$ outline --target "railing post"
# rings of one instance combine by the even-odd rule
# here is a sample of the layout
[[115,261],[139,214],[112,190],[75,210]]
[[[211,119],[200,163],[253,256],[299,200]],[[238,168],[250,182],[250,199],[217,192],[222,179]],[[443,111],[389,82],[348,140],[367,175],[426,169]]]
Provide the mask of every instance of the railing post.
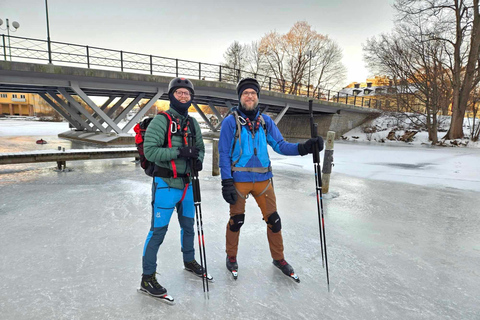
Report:
[[123,62],[123,51],[120,51],[120,55],[121,65],[121,71],[123,72],[124,67]]
[[47,41],[48,47],[48,52],[49,60],[49,64],[52,64],[52,56],[51,45],[51,41],[49,37]]
[[86,46],[87,63],[87,68],[90,68],[90,61],[89,50],[89,46]]
[[3,41],[4,57],[5,62],[7,60],[6,45],[5,36],[4,34],[2,35]]
[[201,80],[201,62],[199,62],[199,80]]
[[271,91],[272,79],[273,78],[269,77],[269,91]]
[[337,91],[337,103],[339,103],[340,95],[339,91],[338,93]]
[[178,59],[174,59],[176,60],[176,76],[177,78],[179,74],[178,65]]
[[150,74],[153,75],[153,57],[154,56],[150,55]]
[[330,94],[331,90],[328,90],[327,101],[331,100],[330,99]]
[[348,104],[348,94],[346,94],[346,100],[345,104]]
[[364,107],[364,98],[362,95],[362,102],[361,106]]
[[223,81],[222,80],[222,67],[220,64],[219,69],[219,82]]
[[355,94],[354,99],[354,106],[356,106],[356,100],[357,96]]

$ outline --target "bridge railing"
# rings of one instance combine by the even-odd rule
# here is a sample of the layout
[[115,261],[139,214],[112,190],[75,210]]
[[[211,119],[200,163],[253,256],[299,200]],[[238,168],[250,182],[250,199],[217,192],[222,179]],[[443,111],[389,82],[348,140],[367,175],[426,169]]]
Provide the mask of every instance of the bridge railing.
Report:
[[115,71],[145,73],[153,75],[184,76],[194,79],[225,82],[234,84],[244,77],[253,77],[257,79],[264,90],[279,92],[357,106],[385,109],[389,108],[390,104],[385,96],[365,96],[359,97],[298,82],[294,82],[244,70],[236,69],[225,66],[186,60],[104,48],[53,41],[12,36],[2,34],[0,41],[0,58],[6,61],[35,62],[39,61],[57,65],[77,66],[95,69],[102,69]]

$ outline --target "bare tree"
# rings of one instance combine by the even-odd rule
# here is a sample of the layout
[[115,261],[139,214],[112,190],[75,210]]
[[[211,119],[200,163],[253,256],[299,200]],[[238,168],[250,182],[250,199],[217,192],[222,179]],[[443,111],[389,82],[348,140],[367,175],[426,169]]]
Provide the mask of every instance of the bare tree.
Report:
[[311,80],[311,84],[316,84],[315,89],[321,82],[326,86],[334,84],[340,80],[345,76],[345,69],[341,62],[342,56],[342,52],[336,43],[327,37],[318,33],[305,21],[301,21],[294,24],[287,34],[281,35],[276,32],[270,32],[263,37],[260,42],[260,49],[265,58],[268,73],[273,75],[284,92],[295,94],[301,93],[304,89],[310,75]]
[[[231,70],[242,70],[242,76],[252,76],[258,79],[263,86],[271,86],[272,90],[276,90],[292,94],[303,94],[310,92],[314,95],[320,87],[330,89],[345,78],[346,70],[342,63],[342,50],[334,41],[327,37],[318,33],[304,20],[296,23],[287,33],[282,35],[275,31],[268,32],[260,41],[254,41],[248,45],[242,45],[237,41],[233,42],[224,54],[225,61],[223,65]],[[223,78],[234,80],[234,75],[228,75]],[[311,84],[312,90],[306,87],[307,83]]]
[[240,44],[238,41],[234,41],[227,49],[223,56],[224,56],[225,61],[223,65],[226,69],[222,77],[228,80],[233,81],[238,80],[240,70],[244,69],[247,61],[246,53],[246,49],[244,45]]
[[312,60],[312,84],[315,84],[313,95],[317,94],[317,90],[324,89],[328,90],[340,85],[338,84],[345,80],[346,70],[345,66],[341,62],[343,56],[341,48],[333,41],[326,36],[322,49],[318,51],[318,56],[315,56]]
[[285,52],[284,47],[286,46],[285,40],[281,35],[276,32],[272,31],[264,36],[260,41],[260,50],[265,58],[267,67],[267,74],[272,75],[276,79],[278,87],[281,91],[285,91],[285,82],[284,62]]
[[266,73],[266,62],[265,57],[263,53],[260,49],[260,44],[258,41],[254,41],[249,45],[245,45],[246,57],[247,71],[252,72],[255,78],[259,74]]
[[465,114],[473,88],[480,82],[478,57],[480,50],[480,23],[479,0],[397,0],[395,7],[401,15],[399,18],[405,21],[420,20],[426,23],[435,23],[437,28],[432,35],[432,40],[441,41],[448,56],[443,62],[450,69],[452,88],[452,119],[450,128],[444,138],[450,139],[463,138],[463,122]]
[[433,144],[437,144],[438,120],[437,115],[445,101],[445,91],[448,86],[445,80],[448,76],[449,70],[444,68],[442,62],[445,58],[445,51],[442,42],[431,38],[431,34],[435,29],[435,25],[429,26],[433,29],[426,29],[422,21],[408,21],[410,22],[401,24],[390,34],[383,34],[377,39],[369,39],[364,47],[365,59],[370,69],[387,75],[393,80],[398,111],[405,111],[411,120],[425,127],[429,134],[429,139]]

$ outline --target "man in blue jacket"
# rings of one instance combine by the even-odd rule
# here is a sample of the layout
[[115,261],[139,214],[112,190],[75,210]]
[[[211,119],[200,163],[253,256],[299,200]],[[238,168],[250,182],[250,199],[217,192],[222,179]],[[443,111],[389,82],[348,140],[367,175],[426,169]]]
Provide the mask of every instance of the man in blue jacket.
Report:
[[272,180],[273,175],[267,148],[267,143],[278,153],[284,155],[305,155],[313,152],[313,145],[318,144],[319,150],[323,150],[323,141],[321,137],[308,139],[305,143],[289,143],[284,140],[279,130],[272,119],[267,115],[260,114],[258,105],[260,90],[260,86],[256,79],[250,78],[243,78],[237,85],[237,92],[239,100],[239,106],[233,109],[233,113],[223,121],[220,136],[219,145],[220,163],[222,182],[222,193],[224,198],[230,205],[230,217],[226,230],[226,264],[236,280],[238,265],[236,257],[238,248],[239,234],[245,218],[245,201],[249,194],[253,196],[261,210],[264,219],[267,225],[267,236],[273,263],[277,267],[285,274],[299,281],[291,265],[285,261],[280,217],[277,211],[275,195]]

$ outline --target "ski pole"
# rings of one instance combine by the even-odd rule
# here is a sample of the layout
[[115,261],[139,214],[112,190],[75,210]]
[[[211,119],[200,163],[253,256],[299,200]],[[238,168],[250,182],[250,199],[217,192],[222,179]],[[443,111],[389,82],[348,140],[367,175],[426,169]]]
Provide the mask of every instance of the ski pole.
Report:
[[[197,160],[192,158],[190,161],[191,170],[192,174],[192,187],[196,217],[197,231],[199,246],[200,263],[204,273],[202,276],[203,291],[209,293],[208,281],[207,276],[208,276],[206,259],[205,246],[203,227],[203,221],[201,207],[201,203],[200,186],[198,176],[198,172],[195,167],[195,161]],[[192,146],[194,145],[192,136],[189,136],[189,145]]]
[[[327,252],[325,230],[324,215],[323,204],[322,187],[322,183],[320,161],[320,151],[318,147],[318,144],[314,144],[313,151],[313,158],[315,177],[316,192],[317,204],[317,211],[319,223],[319,229],[321,249],[322,259],[322,265],[326,270],[327,286],[329,291],[329,276],[328,265]],[[314,123],[313,110],[313,100],[309,100],[310,123],[311,133],[311,138],[316,138],[318,135],[318,124]]]

